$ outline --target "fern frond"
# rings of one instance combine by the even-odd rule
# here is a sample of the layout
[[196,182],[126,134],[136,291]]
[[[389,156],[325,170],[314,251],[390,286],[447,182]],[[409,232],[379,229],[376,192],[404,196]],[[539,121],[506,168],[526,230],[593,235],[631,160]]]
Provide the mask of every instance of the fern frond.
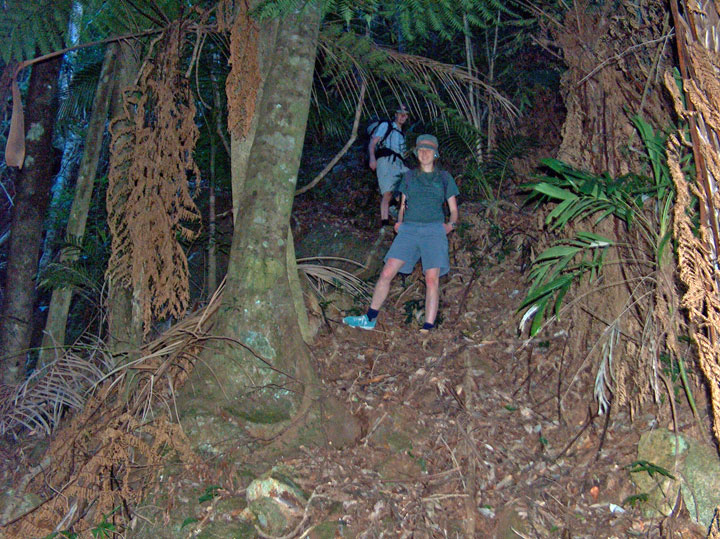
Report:
[[73,0],[55,0],[51,2],[29,2],[25,0],[9,0],[4,3],[4,8],[0,22],[0,35],[5,36],[0,45],[0,55],[6,64],[12,61],[21,62],[25,60],[63,48],[69,43],[68,25],[73,4]]

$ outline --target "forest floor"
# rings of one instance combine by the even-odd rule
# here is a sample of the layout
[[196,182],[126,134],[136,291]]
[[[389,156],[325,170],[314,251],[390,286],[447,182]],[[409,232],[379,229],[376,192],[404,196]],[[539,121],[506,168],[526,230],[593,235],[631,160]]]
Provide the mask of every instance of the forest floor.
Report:
[[[451,241],[451,274],[443,278],[439,328],[428,334],[420,334],[424,289],[419,267],[404,283],[397,277],[375,330],[363,331],[341,325],[341,313],[328,315],[312,348],[326,387],[364,419],[363,436],[357,446],[340,450],[315,450],[285,463],[302,472],[300,482],[308,492],[320,492],[323,499],[342,503],[319,503],[308,522],[343,537],[705,537],[706,531],[692,523],[685,512],[670,519],[645,518],[639,508],[623,502],[637,492],[628,468],[637,458],[637,444],[642,433],[657,426],[674,427],[664,408],[652,406],[631,416],[627,407],[599,416],[593,395],[594,369],[582,351],[568,349],[563,319],[531,340],[520,330],[518,309],[527,291],[525,269],[529,261],[528,245],[539,234],[536,215],[517,204],[508,202],[493,206],[466,203],[461,205],[461,228]],[[329,212],[323,219],[328,230],[355,230],[363,246],[376,242],[378,230],[368,222]],[[678,404],[679,428],[692,429],[688,406]],[[353,314],[363,311],[364,306],[344,310]],[[393,235],[388,232],[383,244],[388,247]],[[302,206],[294,212],[302,224]],[[311,531],[307,537],[325,536]]]
[[[668,519],[644,517],[639,505],[623,503],[637,492],[628,468],[637,458],[637,444],[642,433],[662,425],[707,439],[709,430],[699,434],[686,404],[678,399],[675,423],[666,406],[652,405],[631,414],[627,407],[599,416],[593,393],[595,369],[583,351],[568,349],[568,320],[559,320],[532,340],[520,327],[519,307],[527,292],[526,271],[539,236],[538,217],[518,201],[507,199],[493,205],[464,202],[460,208],[462,225],[451,237],[451,274],[442,278],[439,326],[427,335],[419,332],[423,317],[424,288],[419,267],[406,280],[396,278],[375,330],[364,331],[343,326],[341,316],[363,312],[367,303],[330,293],[313,319],[318,328],[311,350],[324,386],[362,420],[362,435],[355,445],[342,448],[304,447],[277,463],[248,461],[242,469],[254,471],[247,475],[205,465],[203,476],[186,469],[186,478],[202,492],[202,485],[220,485],[207,496],[200,496],[184,537],[227,537],[212,531],[212,523],[241,522],[242,505],[223,506],[224,501],[243,498],[248,481],[274,464],[289,472],[311,501],[299,508],[297,529],[284,537],[330,538],[335,537],[477,537],[484,538],[705,537],[705,530],[692,523],[686,510]],[[374,185],[346,191],[342,203],[319,202],[333,199],[325,194],[295,203],[293,226],[299,255],[341,255],[363,261],[372,245],[383,255],[393,238],[391,231],[378,233]],[[28,438],[0,448],[2,481],[9,489],[36,462],[44,444]],[[166,513],[183,511],[178,497],[154,505]]]

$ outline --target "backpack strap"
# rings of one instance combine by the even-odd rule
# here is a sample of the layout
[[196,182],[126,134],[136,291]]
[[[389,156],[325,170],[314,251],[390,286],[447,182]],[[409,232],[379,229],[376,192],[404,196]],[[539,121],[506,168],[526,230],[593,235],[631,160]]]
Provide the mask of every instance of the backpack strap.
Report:
[[403,156],[396,152],[386,147],[385,146],[385,141],[393,131],[397,132],[402,135],[402,132],[394,127],[393,123],[389,120],[384,120],[374,129],[376,130],[383,124],[387,122],[388,126],[384,135],[376,146],[377,149],[375,153],[376,158],[389,157],[393,157],[393,159],[400,159],[403,163],[405,162]]

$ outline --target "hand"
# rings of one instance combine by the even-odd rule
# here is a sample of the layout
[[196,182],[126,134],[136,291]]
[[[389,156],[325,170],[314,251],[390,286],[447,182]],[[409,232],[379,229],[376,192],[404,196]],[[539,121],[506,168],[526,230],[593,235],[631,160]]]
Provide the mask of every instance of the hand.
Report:
[[375,158],[370,158],[369,163],[369,168],[374,171],[375,171],[377,167],[377,163]]
[[443,225],[445,230],[446,235],[449,235],[455,228],[452,224],[448,223],[444,223]]
[[399,228],[401,224],[400,222],[396,222],[393,227],[394,230],[396,234],[399,232]]

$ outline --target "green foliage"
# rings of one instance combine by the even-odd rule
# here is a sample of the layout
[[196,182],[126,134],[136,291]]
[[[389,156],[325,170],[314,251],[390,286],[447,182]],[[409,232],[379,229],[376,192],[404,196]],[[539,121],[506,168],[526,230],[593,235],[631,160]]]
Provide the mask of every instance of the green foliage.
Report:
[[[470,26],[483,27],[493,23],[499,13],[515,16],[509,7],[514,3],[497,0],[442,0],[405,0],[401,2],[373,0],[326,0],[323,4],[326,16],[330,15],[343,22],[347,26],[357,23],[369,24],[376,16],[396,23],[404,39],[409,41],[434,35],[449,41],[458,33],[464,33],[464,17]],[[307,0],[264,0],[256,10],[256,16],[261,19],[268,18],[283,17],[303,7]]]
[[68,25],[73,5],[73,0],[55,0],[51,2],[33,2],[26,0],[7,0],[3,5],[3,11],[0,20],[0,35],[4,36],[0,48],[2,59],[6,64],[12,61],[20,62],[47,53],[65,48],[69,42]]
[[513,159],[521,157],[530,149],[536,146],[536,142],[532,139],[522,136],[510,136],[502,140],[498,144],[485,158],[482,162],[470,162],[464,171],[463,194],[471,198],[483,198],[487,200],[498,200],[502,197],[503,189],[507,182],[517,177],[512,165]]
[[[671,236],[671,211],[674,194],[674,188],[664,151],[665,137],[639,118],[634,121],[644,145],[645,155],[650,171],[649,175],[628,174],[619,178],[612,178],[606,173],[596,175],[576,169],[558,160],[548,159],[541,161],[551,173],[539,177],[537,182],[523,186],[531,192],[529,200],[552,201],[558,203],[547,216],[545,221],[551,230],[558,230],[586,219],[592,219],[595,224],[612,215],[624,222],[628,229],[637,229],[653,262],[658,267]],[[559,241],[536,257],[530,275],[531,287],[520,309],[527,309],[522,324],[534,316],[530,334],[535,335],[541,326],[543,318],[549,314],[547,306],[552,306],[552,313],[557,316],[563,300],[569,289],[585,277],[595,278],[602,269],[604,249],[612,244],[607,238],[588,233],[578,233],[574,239]]]
[[639,493],[641,494],[631,495],[625,498],[622,503],[623,506],[629,506],[634,508],[642,503],[646,503],[648,501],[649,497],[647,493]]
[[103,515],[102,521],[96,526],[90,530],[92,536],[96,539],[101,538],[103,539],[108,538],[108,539],[116,535],[117,530],[116,525],[107,521],[108,516],[110,516],[121,508],[117,507],[108,515]]
[[611,241],[599,235],[587,232],[581,232],[573,239],[560,241],[540,254],[533,263],[529,278],[532,282],[530,289],[519,309],[529,308],[527,317],[534,317],[529,333],[534,336],[538,331],[549,307],[553,313],[557,316],[565,296],[573,284],[577,283],[589,273],[592,280],[602,268],[606,247],[612,245]]
[[638,460],[631,463],[626,467],[630,473],[647,473],[651,478],[655,476],[655,474],[661,475],[673,480],[677,479],[667,470],[660,466],[645,460]]
[[202,495],[198,498],[198,502],[201,503],[212,500],[218,495],[217,492],[222,488],[217,485],[212,485],[207,487]]
[[89,116],[99,79],[103,61],[103,47],[85,49],[79,52],[72,61],[67,63],[67,69],[71,69],[71,77],[68,85],[60,89],[59,96],[59,107],[56,128],[62,130],[72,128]]

